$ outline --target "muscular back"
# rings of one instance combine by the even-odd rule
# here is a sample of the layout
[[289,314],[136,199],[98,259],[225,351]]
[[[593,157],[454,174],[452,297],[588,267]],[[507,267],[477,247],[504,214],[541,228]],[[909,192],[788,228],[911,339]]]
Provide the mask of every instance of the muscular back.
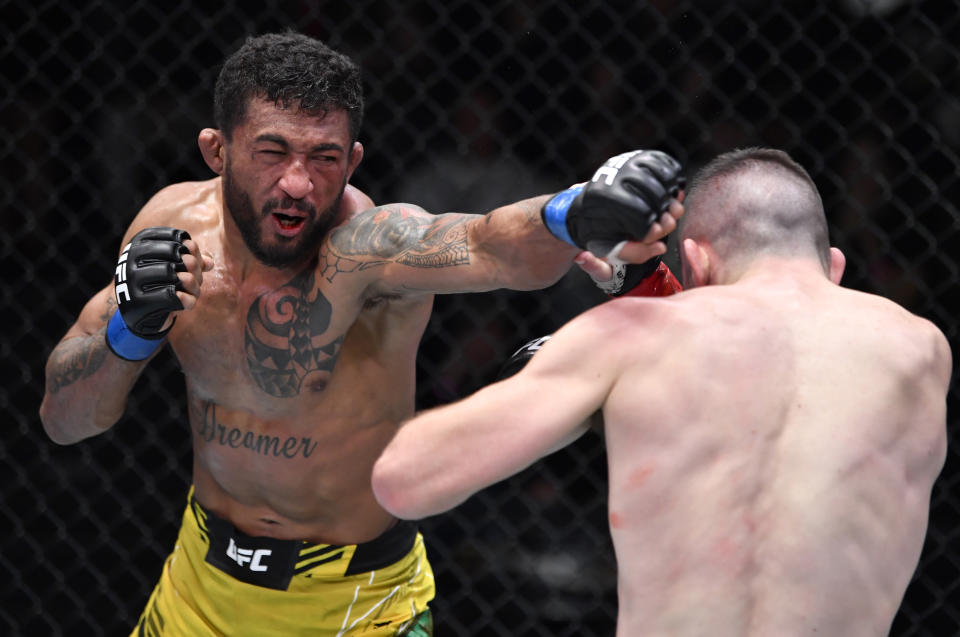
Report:
[[620,360],[627,361],[604,406],[610,477],[610,524],[620,567],[620,634],[671,635],[776,635],[807,634],[814,628],[826,635],[886,635],[917,560],[925,534],[931,485],[943,462],[945,451],[944,393],[950,369],[942,334],[886,300],[830,285],[825,279],[802,279],[795,285],[762,276],[732,285],[695,289],[663,302],[625,300],[610,310],[635,338]]

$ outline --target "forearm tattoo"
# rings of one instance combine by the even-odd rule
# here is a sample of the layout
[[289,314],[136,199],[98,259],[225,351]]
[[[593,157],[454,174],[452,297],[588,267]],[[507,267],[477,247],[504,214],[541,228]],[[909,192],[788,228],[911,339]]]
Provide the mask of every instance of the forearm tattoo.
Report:
[[107,356],[104,327],[96,333],[90,336],[70,338],[60,343],[51,354],[52,360],[51,375],[48,379],[48,390],[53,394],[81,379],[89,377],[96,373],[102,366]]
[[313,271],[306,271],[282,287],[258,297],[248,311],[245,332],[245,347],[249,369],[257,385],[271,396],[288,397],[299,395],[303,381],[308,374],[318,371],[332,372],[343,341],[342,335],[331,340],[328,331],[332,314],[332,305],[316,286]]
[[51,354],[51,373],[48,379],[48,389],[52,395],[64,388],[82,379],[92,376],[101,368],[108,354],[105,337],[106,324],[116,309],[117,305],[115,298],[111,295],[107,300],[106,310],[100,317],[103,327],[92,335],[70,338],[59,343]]
[[541,196],[517,202],[515,205],[521,208],[525,219],[528,224],[534,225],[542,227],[543,223],[541,212],[544,205],[550,198],[550,196]]
[[392,204],[376,208],[374,213],[359,215],[332,233],[330,240],[330,252],[325,255],[324,276],[331,280],[338,272],[369,268],[393,262],[421,268],[442,268],[470,263],[467,239],[467,224],[472,217],[454,214],[436,216],[427,214],[420,208]]

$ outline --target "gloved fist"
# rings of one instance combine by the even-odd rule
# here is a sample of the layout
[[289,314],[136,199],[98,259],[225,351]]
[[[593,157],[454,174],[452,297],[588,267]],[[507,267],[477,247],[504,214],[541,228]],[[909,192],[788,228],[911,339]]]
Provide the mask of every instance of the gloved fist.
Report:
[[618,244],[624,241],[637,241],[643,239],[651,227],[669,207],[671,199],[677,198],[685,183],[680,163],[668,154],[654,150],[637,150],[616,156],[606,161],[586,184],[575,186],[556,195],[546,203],[541,212],[546,227],[557,237],[601,257],[605,256]]
[[151,227],[138,232],[122,251],[116,268],[114,288],[118,308],[108,324],[107,342],[111,350],[122,358],[133,361],[146,359],[161,343],[170,328],[162,329],[170,312],[184,309],[175,291],[183,289],[177,273],[187,271],[181,256],[189,252],[183,242],[190,238],[187,231],[168,227]]
[[511,356],[503,365],[498,372],[497,376],[497,380],[503,380],[513,375],[521,370],[546,341],[550,339],[552,335],[548,335],[531,340],[511,355]]

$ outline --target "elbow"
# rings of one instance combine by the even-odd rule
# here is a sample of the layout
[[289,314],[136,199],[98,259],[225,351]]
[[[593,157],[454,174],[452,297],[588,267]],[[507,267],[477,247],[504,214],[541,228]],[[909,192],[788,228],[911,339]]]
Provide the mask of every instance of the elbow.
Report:
[[79,434],[80,428],[72,425],[65,414],[59,412],[51,405],[51,401],[45,398],[40,408],[39,413],[40,421],[45,433],[52,442],[64,446],[74,444],[90,436]]
[[385,454],[375,462],[371,478],[372,489],[377,502],[390,514],[401,519],[416,519],[422,517],[413,505],[410,496],[411,491],[405,483],[405,472],[393,462],[390,456]]
[[401,519],[405,518],[402,499],[399,495],[403,489],[397,487],[396,472],[391,469],[389,460],[382,455],[374,464],[371,479],[372,490],[377,501],[383,508],[391,514]]
[[46,434],[51,441],[59,445],[69,445],[78,441],[66,434],[65,430],[59,422],[49,413],[49,410],[42,405],[39,413],[42,426]]

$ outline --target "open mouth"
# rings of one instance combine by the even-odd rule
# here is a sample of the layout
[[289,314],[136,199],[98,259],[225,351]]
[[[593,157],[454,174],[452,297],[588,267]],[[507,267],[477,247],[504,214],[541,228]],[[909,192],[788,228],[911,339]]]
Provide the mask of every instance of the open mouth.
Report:
[[281,228],[285,230],[291,230],[296,229],[303,225],[305,221],[305,217],[286,215],[288,214],[277,213],[273,213],[273,216],[276,220]]

